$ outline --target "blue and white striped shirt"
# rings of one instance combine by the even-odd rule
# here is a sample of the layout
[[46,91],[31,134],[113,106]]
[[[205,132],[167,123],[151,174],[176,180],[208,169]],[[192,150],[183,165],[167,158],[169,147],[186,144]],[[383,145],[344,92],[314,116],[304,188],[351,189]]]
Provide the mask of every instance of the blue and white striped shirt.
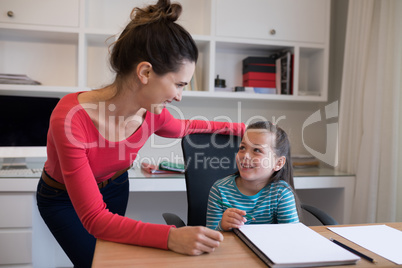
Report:
[[246,213],[255,218],[255,220],[249,220],[244,224],[260,224],[283,223],[290,223],[299,222],[299,219],[296,207],[294,195],[289,186],[285,181],[280,181],[269,184],[261,190],[256,195],[250,196],[242,194],[237,187],[235,180],[238,175],[231,175],[227,177],[219,180],[212,186],[210,191],[207,210],[207,227],[213,229],[222,231],[220,224],[221,219],[224,212],[227,208],[216,201],[219,200],[236,208],[246,211]]

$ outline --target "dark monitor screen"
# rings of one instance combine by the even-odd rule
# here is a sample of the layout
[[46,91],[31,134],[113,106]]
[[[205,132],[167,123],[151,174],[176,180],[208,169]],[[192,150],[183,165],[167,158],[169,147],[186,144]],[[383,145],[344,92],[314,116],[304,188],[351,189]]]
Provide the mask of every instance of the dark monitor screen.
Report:
[[48,97],[35,97],[13,96],[0,96],[0,146],[46,146],[47,134],[50,116],[54,108],[58,102],[60,98]]

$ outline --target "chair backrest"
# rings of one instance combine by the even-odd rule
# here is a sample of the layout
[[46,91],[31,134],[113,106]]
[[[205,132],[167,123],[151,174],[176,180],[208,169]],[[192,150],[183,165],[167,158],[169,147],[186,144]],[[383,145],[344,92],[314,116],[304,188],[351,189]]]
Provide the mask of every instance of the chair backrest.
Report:
[[185,177],[187,192],[188,210],[187,219],[187,225],[194,226],[199,225],[206,226],[206,214],[208,198],[210,189],[216,180],[223,178],[236,172],[237,168],[235,158],[242,137],[238,136],[202,133],[203,134],[191,134],[184,137],[181,144],[184,158],[184,162],[186,166]]

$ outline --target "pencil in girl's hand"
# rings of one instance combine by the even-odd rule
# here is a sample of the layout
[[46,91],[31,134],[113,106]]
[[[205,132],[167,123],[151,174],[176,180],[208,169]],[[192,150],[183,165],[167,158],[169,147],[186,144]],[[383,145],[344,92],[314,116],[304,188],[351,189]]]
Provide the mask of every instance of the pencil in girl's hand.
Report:
[[[218,203],[228,208],[234,208],[230,205],[222,202],[223,201],[217,200]],[[255,220],[255,218],[247,214],[243,217],[245,217],[250,220]]]

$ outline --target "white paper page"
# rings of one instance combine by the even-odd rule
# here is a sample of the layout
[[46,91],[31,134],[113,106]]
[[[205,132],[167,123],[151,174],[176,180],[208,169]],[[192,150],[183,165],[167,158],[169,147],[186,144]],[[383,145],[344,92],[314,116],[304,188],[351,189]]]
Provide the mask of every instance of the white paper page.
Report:
[[340,247],[301,223],[290,224],[244,225],[240,229],[251,241],[275,263],[309,263],[320,262],[354,260],[359,260],[359,257]]
[[371,225],[369,226],[363,226],[341,227],[328,227],[328,229],[349,240],[381,256],[397,264],[402,265],[402,231],[396,229],[385,225]]

